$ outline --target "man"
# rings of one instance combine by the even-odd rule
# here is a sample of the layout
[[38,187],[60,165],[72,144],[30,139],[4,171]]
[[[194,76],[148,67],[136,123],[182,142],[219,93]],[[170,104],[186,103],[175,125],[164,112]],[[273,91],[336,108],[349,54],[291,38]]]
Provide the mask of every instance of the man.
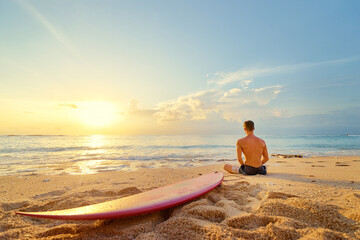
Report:
[[[244,122],[243,127],[244,125],[244,130],[247,136],[238,140],[237,143],[237,157],[240,164],[240,169],[238,166],[234,166],[229,164],[225,164],[224,167],[225,170],[231,173],[239,173],[247,175],[254,175],[259,174],[266,175],[266,168],[263,164],[269,160],[267,148],[264,140],[259,138],[254,135],[254,122],[250,120]],[[242,157],[242,153],[244,153],[245,159],[245,164]]]

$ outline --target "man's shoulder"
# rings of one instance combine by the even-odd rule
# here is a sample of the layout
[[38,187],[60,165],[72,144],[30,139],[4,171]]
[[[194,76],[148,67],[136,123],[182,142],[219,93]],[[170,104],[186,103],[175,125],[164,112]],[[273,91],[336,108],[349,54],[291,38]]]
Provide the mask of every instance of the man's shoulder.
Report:
[[265,141],[262,139],[258,137],[257,137],[260,142],[265,145],[266,145]]
[[248,142],[253,142],[255,140],[256,142],[256,140],[262,143],[263,144],[265,144],[265,141],[262,139],[256,136],[249,137],[247,136],[242,138],[241,138],[237,140],[237,144],[239,145],[242,144],[246,144]]
[[239,144],[245,141],[246,141],[247,137],[244,137],[237,140],[238,145]]
[[245,146],[249,144],[249,142],[253,141],[247,136],[242,138],[241,138],[237,140],[237,146]]

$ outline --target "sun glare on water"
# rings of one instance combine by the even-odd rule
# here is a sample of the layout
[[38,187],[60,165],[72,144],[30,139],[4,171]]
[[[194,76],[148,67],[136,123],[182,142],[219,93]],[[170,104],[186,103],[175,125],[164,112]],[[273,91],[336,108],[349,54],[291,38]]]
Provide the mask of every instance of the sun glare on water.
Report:
[[93,127],[101,127],[106,126],[111,124],[118,118],[118,114],[117,113],[116,108],[113,104],[106,102],[87,102],[83,104],[82,104],[78,112],[80,119],[86,124]]

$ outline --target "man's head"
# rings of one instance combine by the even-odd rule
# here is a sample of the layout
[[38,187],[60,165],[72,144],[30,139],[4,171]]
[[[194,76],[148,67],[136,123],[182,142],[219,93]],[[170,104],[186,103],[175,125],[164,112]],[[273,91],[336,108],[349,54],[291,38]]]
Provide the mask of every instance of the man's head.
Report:
[[253,121],[249,120],[248,120],[244,122],[243,126],[245,131],[250,132],[254,131],[255,128],[254,123]]

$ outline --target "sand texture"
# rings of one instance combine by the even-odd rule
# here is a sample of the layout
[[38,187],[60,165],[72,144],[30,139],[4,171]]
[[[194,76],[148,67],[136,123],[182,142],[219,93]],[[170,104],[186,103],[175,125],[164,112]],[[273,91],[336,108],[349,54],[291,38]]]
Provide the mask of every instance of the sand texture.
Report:
[[38,175],[6,176],[0,177],[0,239],[360,239],[360,157],[315,157],[313,158],[274,158],[269,161],[268,176],[246,176],[226,173],[223,184],[200,198],[173,208],[144,215],[110,220],[82,221],[69,221],[32,218],[16,215],[14,211],[42,211],[66,209],[116,199],[145,191],[215,171],[222,171],[222,165],[216,165],[193,168],[171,169],[166,168],[141,170],[133,172],[107,172],[89,175]]

